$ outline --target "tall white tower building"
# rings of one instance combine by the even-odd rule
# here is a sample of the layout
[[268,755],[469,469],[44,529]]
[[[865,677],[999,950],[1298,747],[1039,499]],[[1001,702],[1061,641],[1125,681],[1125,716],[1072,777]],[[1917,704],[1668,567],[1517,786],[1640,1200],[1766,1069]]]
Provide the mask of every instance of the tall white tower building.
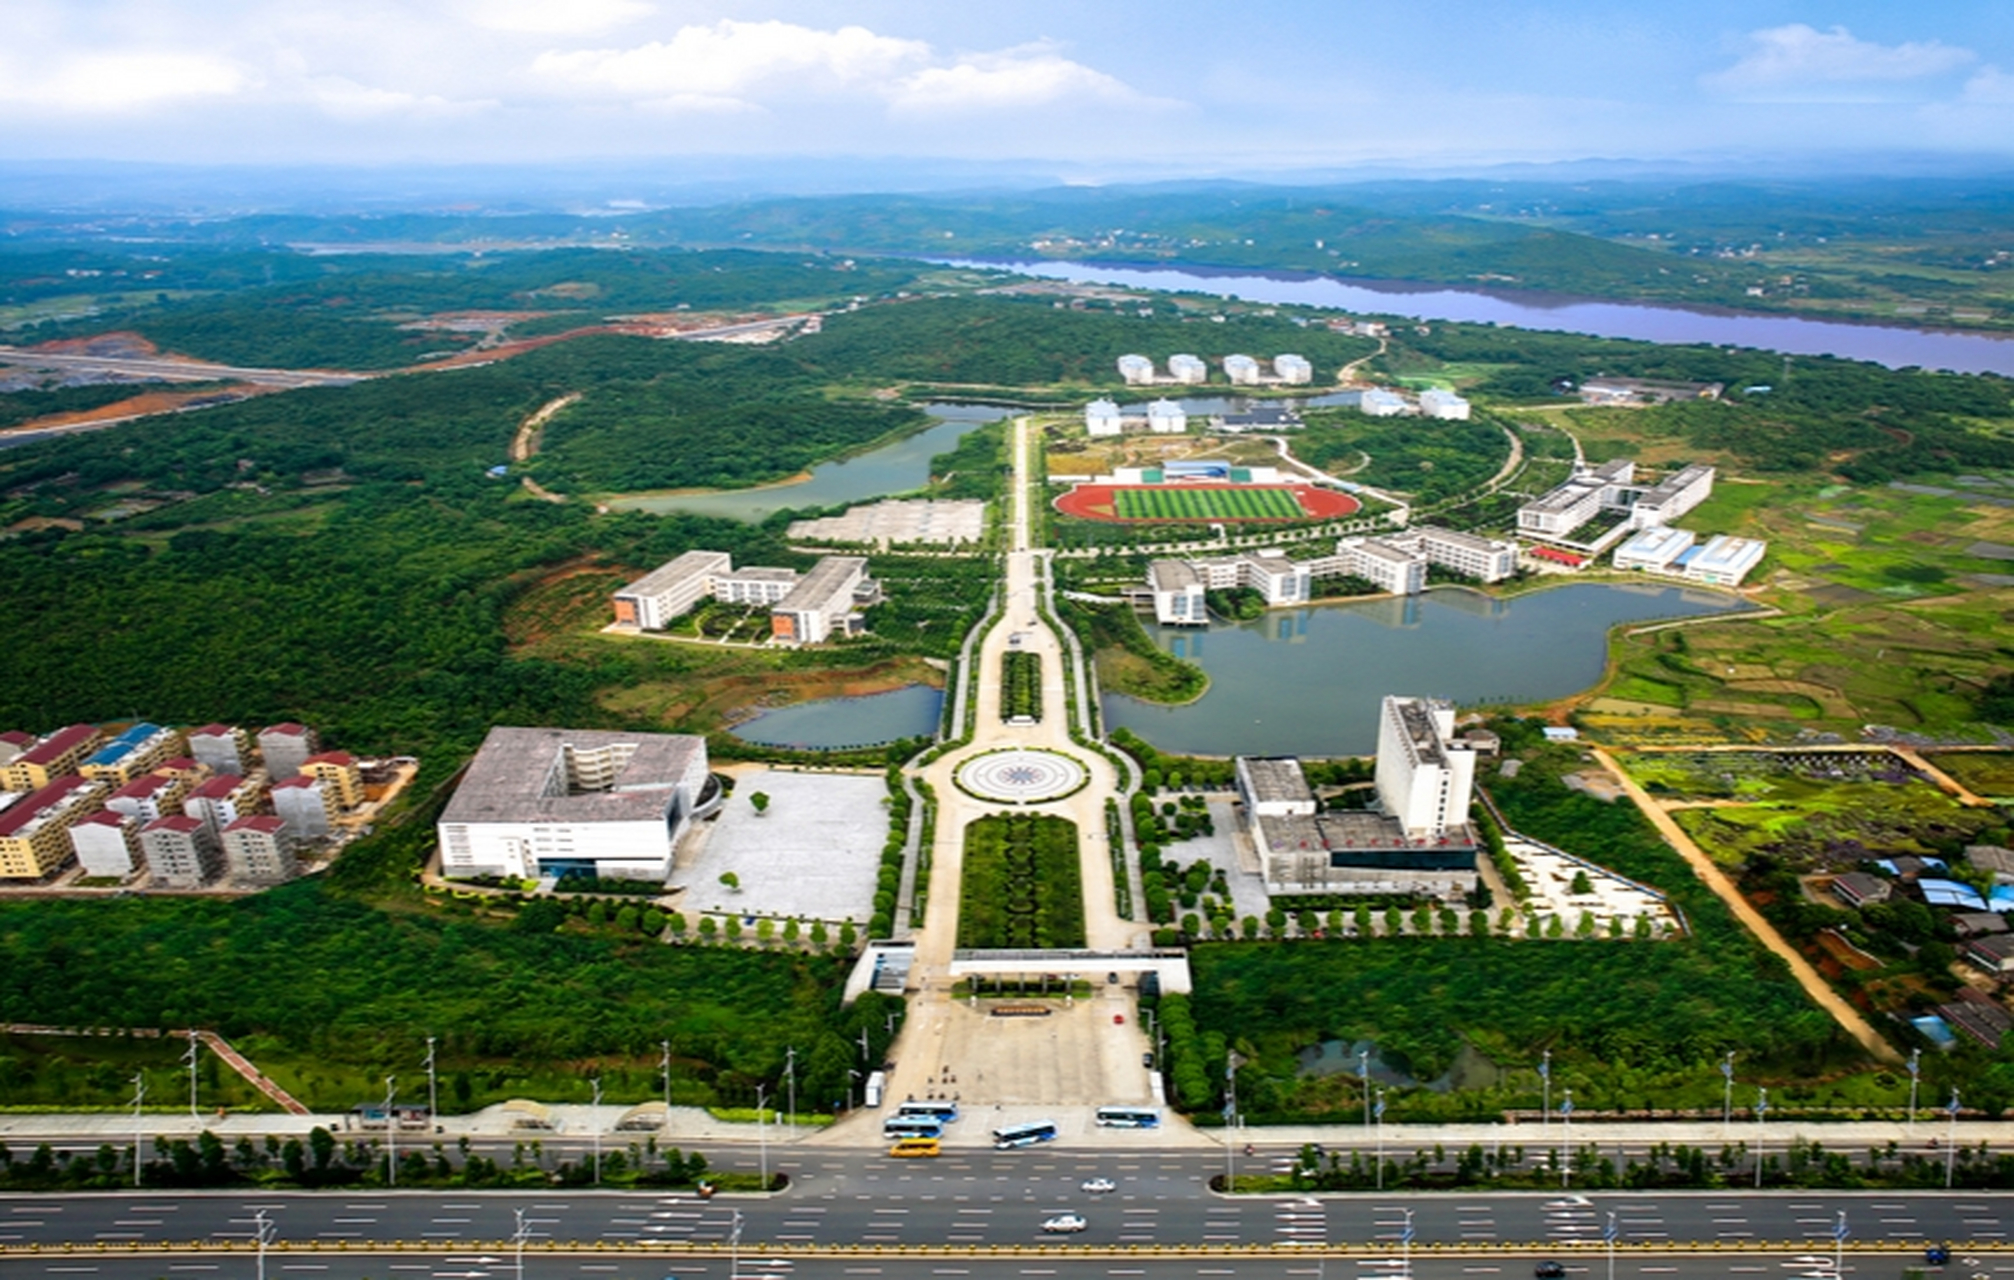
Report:
[[1476,757],[1471,747],[1454,739],[1454,708],[1444,700],[1389,696],[1382,700],[1375,779],[1377,794],[1387,814],[1399,820],[1410,840],[1436,840],[1453,827],[1464,827],[1468,820]]

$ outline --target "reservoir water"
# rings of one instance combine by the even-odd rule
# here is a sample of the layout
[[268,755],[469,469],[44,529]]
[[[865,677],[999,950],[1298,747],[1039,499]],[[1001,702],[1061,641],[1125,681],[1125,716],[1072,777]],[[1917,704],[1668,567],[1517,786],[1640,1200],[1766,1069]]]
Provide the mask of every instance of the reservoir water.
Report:
[[779,510],[817,508],[863,501],[919,489],[930,479],[930,459],[953,449],[960,438],[977,427],[1009,416],[1014,410],[996,406],[936,403],[923,406],[938,424],[874,450],[814,467],[808,479],[798,483],[702,493],[638,495],[612,499],[608,505],[615,509],[700,514],[757,522]]
[[1202,699],[1172,708],[1108,693],[1102,703],[1107,727],[1126,727],[1165,752],[1193,754],[1368,754],[1376,749],[1378,703],[1388,693],[1445,697],[1465,706],[1496,702],[1527,703],[1572,695],[1598,682],[1605,668],[1607,633],[1616,624],[1695,616],[1744,608],[1744,602],[1720,593],[1673,585],[1584,583],[1557,587],[1502,601],[1462,588],[1437,588],[1424,595],[1272,611],[1259,620],[1197,628],[1149,627],[1161,648],[1202,665],[1212,681]]
[[1503,325],[1672,344],[1703,343],[1871,361],[1893,368],[1912,366],[1961,372],[2014,374],[2014,339],[1973,333],[1596,300],[1531,292],[1490,292],[1403,281],[1348,281],[1296,273],[1242,273],[1048,261],[960,262],[1046,278],[1203,294],[1263,303],[1311,305],[1367,313]]
[[827,750],[877,745],[899,739],[928,735],[936,731],[941,715],[943,691],[922,685],[910,685],[889,692],[858,697],[819,699],[768,711],[731,729],[735,736],[755,744],[787,748]]

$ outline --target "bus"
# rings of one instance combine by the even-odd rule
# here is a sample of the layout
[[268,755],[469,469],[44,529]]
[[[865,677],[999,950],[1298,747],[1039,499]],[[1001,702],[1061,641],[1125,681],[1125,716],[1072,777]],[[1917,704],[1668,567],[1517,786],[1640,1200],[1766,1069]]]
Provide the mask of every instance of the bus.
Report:
[[1105,1106],[1097,1109],[1095,1116],[1096,1124],[1100,1127],[1134,1128],[1145,1129],[1157,1128],[1159,1124],[1158,1110],[1151,1108],[1120,1106]]
[[900,1104],[895,1113],[899,1116],[926,1116],[935,1118],[942,1124],[947,1125],[956,1121],[959,1117],[959,1110],[955,1102],[947,1101],[918,1101],[910,1100]]
[[922,1138],[939,1138],[942,1134],[942,1125],[932,1116],[908,1116],[896,1115],[888,1118],[883,1125],[884,1137],[895,1138],[915,1137]]
[[941,1154],[941,1145],[939,1139],[920,1137],[902,1137],[888,1151],[889,1156],[901,1158],[936,1157]]
[[1045,1120],[1000,1128],[993,1131],[994,1148],[1003,1150],[1029,1146],[1039,1143],[1056,1140],[1058,1133],[1055,1122]]

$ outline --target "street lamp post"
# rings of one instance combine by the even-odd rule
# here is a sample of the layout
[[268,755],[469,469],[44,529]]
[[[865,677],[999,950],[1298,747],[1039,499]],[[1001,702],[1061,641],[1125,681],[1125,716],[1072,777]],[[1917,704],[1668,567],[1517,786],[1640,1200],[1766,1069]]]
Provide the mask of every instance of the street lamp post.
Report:
[[731,1259],[729,1280],[739,1280],[738,1255],[743,1224],[741,1212],[737,1209],[733,1211],[731,1232],[729,1238]]
[[264,1210],[260,1209],[255,1214],[254,1221],[257,1252],[257,1280],[265,1280],[266,1272],[266,1251],[275,1230],[274,1224],[268,1219]]
[[1371,1107],[1370,1080],[1368,1070],[1368,1050],[1359,1050],[1358,1055],[1360,1080],[1362,1085],[1364,1097],[1364,1115],[1363,1124],[1367,1131],[1372,1124]]
[[1607,1256],[1607,1280],[1614,1280],[1615,1246],[1618,1234],[1617,1213],[1609,1210],[1604,1234]]
[[664,1104],[666,1109],[665,1124],[669,1128],[671,1100],[671,1042],[665,1039],[661,1044],[661,1061],[660,1066],[664,1096]]
[[192,1029],[187,1032],[189,1046],[183,1060],[188,1069],[190,1090],[190,1112],[192,1121],[199,1121],[198,1092],[198,1066],[200,1041],[196,1030]]
[[1236,1085],[1236,1071],[1241,1062],[1240,1055],[1234,1050],[1227,1055],[1225,1074],[1227,1086],[1227,1099],[1224,1111],[1226,1134],[1225,1146],[1226,1156],[1226,1194],[1235,1194],[1235,1158],[1237,1118]]
[[1382,1190],[1384,1170],[1384,1132],[1383,1119],[1386,1107],[1385,1100],[1385,1090],[1379,1088],[1374,1109],[1377,1133],[1376,1158],[1376,1184],[1378,1189]]
[[795,1116],[795,1048],[787,1048],[785,1069],[788,1091],[787,1129],[786,1136],[794,1134]]
[[599,1110],[602,1095],[600,1078],[596,1077],[590,1080],[592,1095],[592,1106],[590,1119],[593,1147],[594,1181],[596,1185],[600,1185],[602,1169],[601,1148],[601,1134]]
[[760,1185],[765,1192],[768,1190],[766,1129],[766,1090],[764,1086],[757,1085],[757,1096]]
[[1950,1190],[1953,1184],[1956,1147],[1956,1122],[1960,1108],[1959,1092],[1953,1087],[1947,1108],[1949,1117],[1946,1148],[1945,1188]]
[[1757,1127],[1756,1134],[1755,1169],[1754,1185],[1758,1189],[1762,1186],[1764,1150],[1764,1122],[1769,1106],[1766,1088],[1758,1087],[1758,1093],[1755,1109]]
[[1908,1114],[1908,1129],[1912,1134],[1918,1102],[1918,1089],[1920,1081],[1920,1070],[1921,1048],[1913,1049],[1908,1065],[1910,1083]]
[[135,1143],[133,1157],[134,1186],[138,1188],[141,1184],[143,1160],[143,1122],[142,1107],[146,1092],[144,1072],[139,1072],[133,1079],[135,1090],[133,1102]]
[[1550,1099],[1550,1049],[1544,1051],[1539,1069],[1542,1085],[1542,1105],[1541,1109],[1542,1139],[1549,1133]]
[[428,1130],[435,1128],[438,1111],[437,1101],[436,1037],[430,1035],[426,1038],[427,1054],[423,1064],[427,1072],[428,1082]]
[[1838,1213],[1833,1232],[1835,1244],[1834,1267],[1831,1280],[1841,1280],[1843,1263],[1843,1243],[1849,1234],[1846,1219],[1846,1212],[1842,1209]]
[[530,1229],[523,1208],[514,1209],[516,1222],[513,1238],[515,1253],[515,1280],[523,1280],[524,1272],[524,1245]]
[[848,1076],[846,1107],[849,1112],[853,1109],[854,1083],[862,1078],[862,1073],[856,1069],[848,1069]]
[[395,1076],[386,1077],[387,1091],[385,1105],[385,1113],[387,1144],[387,1164],[389,1185],[396,1187],[396,1118],[394,1110],[395,1093]]
[[1405,1220],[1401,1233],[1402,1254],[1400,1275],[1407,1280],[1411,1279],[1410,1260],[1410,1249],[1415,1233],[1413,1222],[1414,1209],[1408,1208],[1404,1210]]
[[1563,1127],[1561,1173],[1561,1185],[1563,1189],[1569,1186],[1572,1168],[1571,1129],[1570,1125],[1573,1108],[1571,1087],[1564,1089],[1564,1098],[1560,1109]]
[[1723,1137],[1727,1136],[1731,1125],[1731,1101],[1732,1081],[1734,1072],[1733,1065],[1736,1054],[1728,1050],[1720,1067],[1724,1080]]

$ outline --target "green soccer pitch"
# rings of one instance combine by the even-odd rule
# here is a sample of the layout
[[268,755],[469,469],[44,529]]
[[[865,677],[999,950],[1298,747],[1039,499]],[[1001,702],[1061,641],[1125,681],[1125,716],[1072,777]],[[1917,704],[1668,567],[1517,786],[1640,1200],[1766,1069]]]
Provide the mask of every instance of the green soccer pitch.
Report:
[[1122,520],[1179,521],[1249,520],[1300,520],[1308,517],[1292,490],[1281,488],[1221,488],[1155,487],[1118,489],[1115,493],[1115,515]]

